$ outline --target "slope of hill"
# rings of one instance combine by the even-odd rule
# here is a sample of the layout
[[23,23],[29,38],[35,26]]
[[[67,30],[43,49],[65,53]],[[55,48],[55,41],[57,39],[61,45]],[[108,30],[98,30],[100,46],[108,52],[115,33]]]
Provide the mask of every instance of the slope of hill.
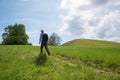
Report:
[[107,41],[96,40],[84,39],[77,39],[70,41],[63,44],[62,46],[73,46],[86,47],[120,47],[120,43],[113,42]]
[[40,51],[38,46],[16,46],[18,45],[13,46],[9,45],[10,46],[4,45],[0,45],[0,80],[120,80],[120,56],[119,51],[120,53],[120,48],[90,48],[82,47],[62,46],[50,46],[49,48],[51,52],[51,54],[52,55],[48,56],[45,51],[44,54],[40,54],[39,50]]

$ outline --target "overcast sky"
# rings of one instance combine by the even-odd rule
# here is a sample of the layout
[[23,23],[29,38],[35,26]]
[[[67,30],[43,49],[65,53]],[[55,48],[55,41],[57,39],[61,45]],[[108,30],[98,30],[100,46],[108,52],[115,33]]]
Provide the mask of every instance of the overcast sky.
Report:
[[[35,45],[38,44],[40,31],[42,29],[50,35],[53,32],[57,33],[62,39],[62,42],[65,42],[74,39],[78,38],[97,39],[106,40],[111,41],[120,42],[120,0],[0,0],[0,34],[1,36],[4,31],[4,28],[9,25],[20,24],[24,24],[26,28],[26,33],[28,34],[29,38],[29,42],[30,42]],[[2,37],[0,37],[0,42],[2,41]]]

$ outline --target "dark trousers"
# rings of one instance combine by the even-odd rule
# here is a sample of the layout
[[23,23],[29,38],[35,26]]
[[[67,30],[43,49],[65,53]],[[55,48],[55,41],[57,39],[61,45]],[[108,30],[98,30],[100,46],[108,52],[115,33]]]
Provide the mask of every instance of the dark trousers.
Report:
[[41,53],[43,53],[43,48],[44,46],[47,52],[49,56],[50,54],[49,50],[47,46],[47,41],[42,41],[40,51],[41,49]]

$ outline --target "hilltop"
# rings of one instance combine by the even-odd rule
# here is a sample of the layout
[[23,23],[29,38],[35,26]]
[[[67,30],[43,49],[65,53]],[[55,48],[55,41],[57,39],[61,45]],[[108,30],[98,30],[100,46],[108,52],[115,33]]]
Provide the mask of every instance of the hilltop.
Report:
[[62,45],[63,46],[73,46],[86,47],[120,47],[120,43],[113,42],[107,41],[98,40],[84,39],[74,39],[76,40],[72,40],[67,42]]

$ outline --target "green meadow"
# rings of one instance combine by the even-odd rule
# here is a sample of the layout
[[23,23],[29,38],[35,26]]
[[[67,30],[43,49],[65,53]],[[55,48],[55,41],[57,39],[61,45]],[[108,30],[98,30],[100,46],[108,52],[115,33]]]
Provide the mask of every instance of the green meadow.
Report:
[[21,46],[15,45],[0,45],[0,80],[120,80],[120,43],[109,42],[105,41],[92,40],[82,39],[78,39],[76,40],[70,41],[60,46],[49,46],[50,52],[51,50],[51,54],[52,55],[48,56],[45,50],[44,53],[45,54],[40,54],[39,47],[40,46],[27,46],[19,45]]

